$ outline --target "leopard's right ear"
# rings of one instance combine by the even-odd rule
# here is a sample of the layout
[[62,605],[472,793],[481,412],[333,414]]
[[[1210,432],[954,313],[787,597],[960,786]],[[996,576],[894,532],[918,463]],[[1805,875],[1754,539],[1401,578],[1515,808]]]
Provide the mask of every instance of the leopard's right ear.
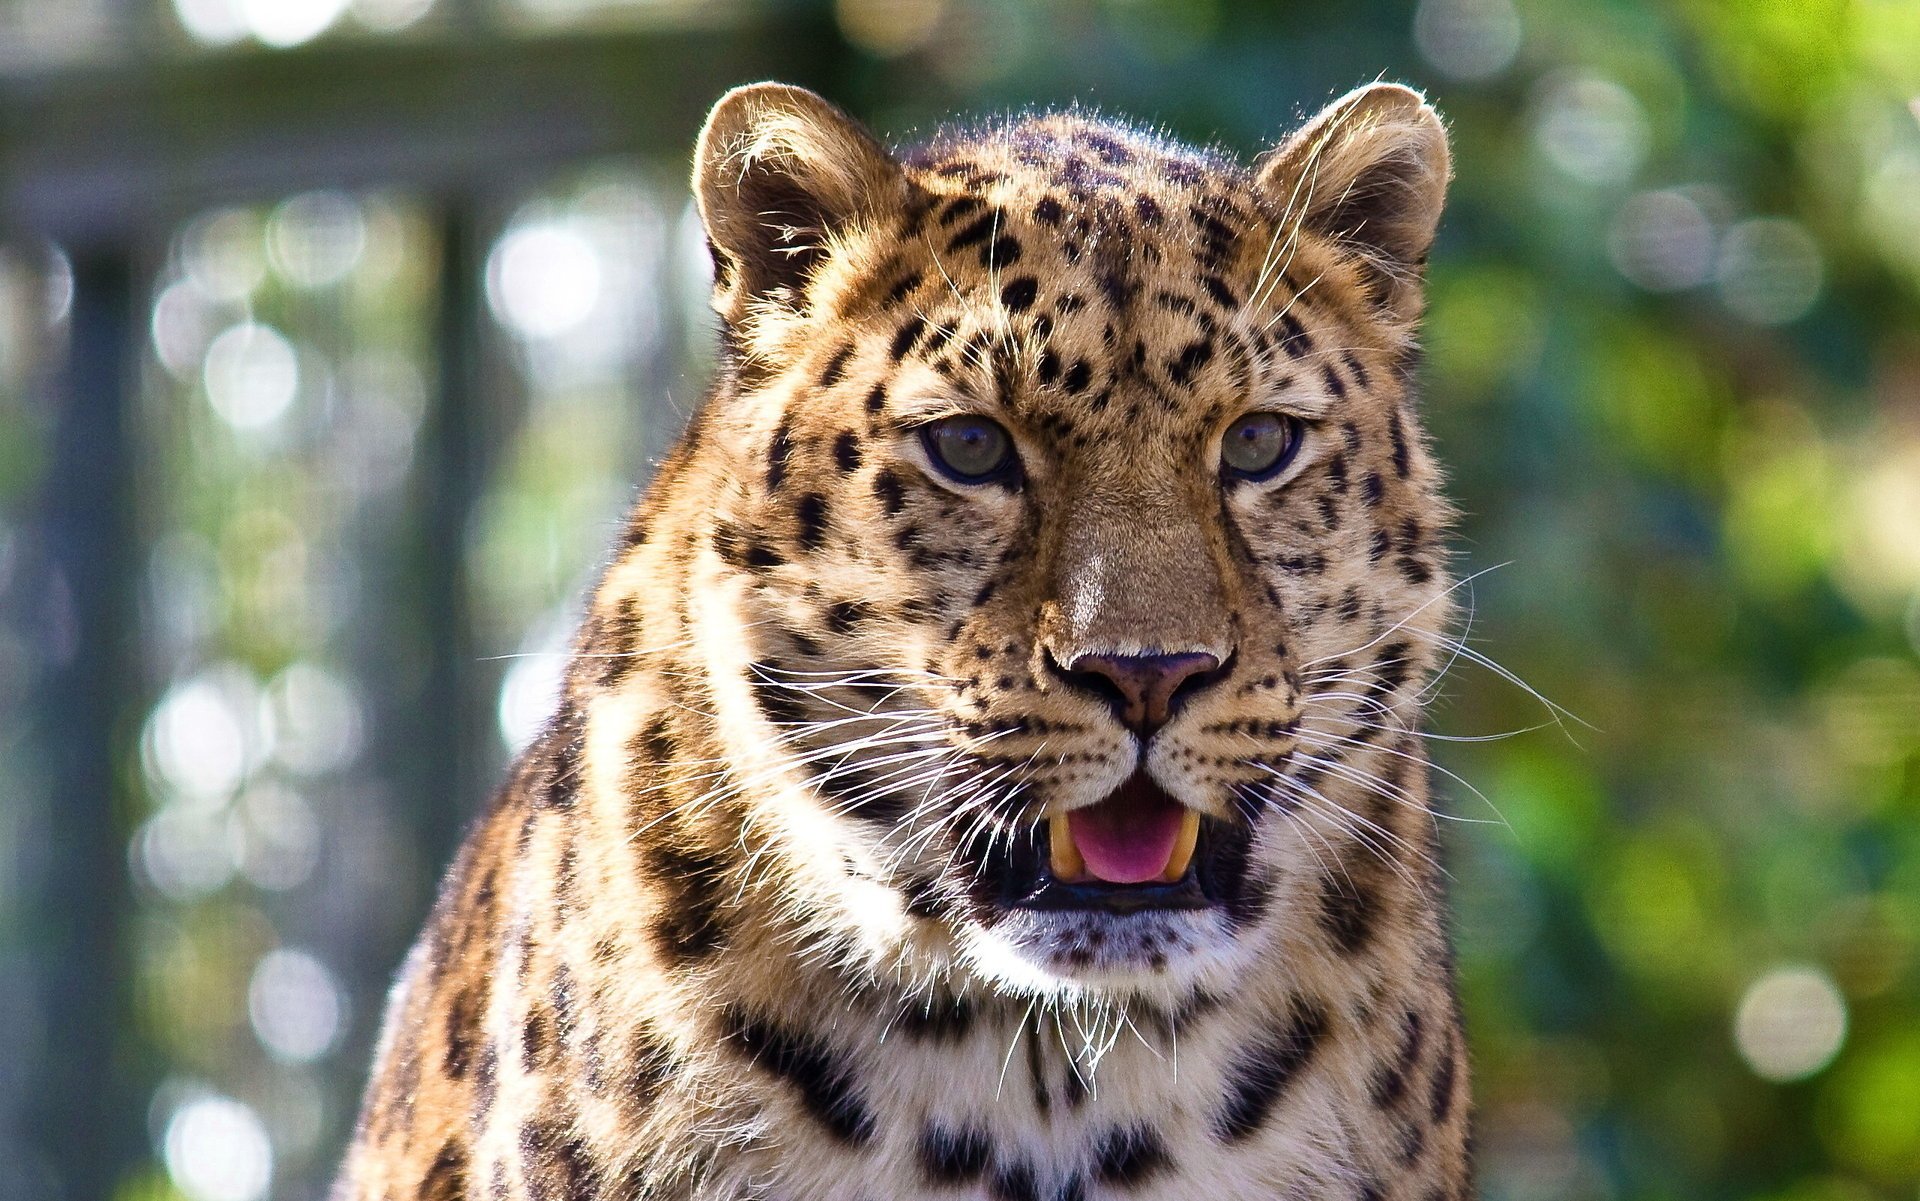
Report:
[[735,88],[720,99],[708,117],[697,144],[692,186],[716,261],[713,306],[729,324],[739,321],[757,304],[798,308],[810,275],[826,256],[833,240],[862,218],[899,209],[909,187],[903,169],[859,123],[811,91],[787,85],[762,83]]

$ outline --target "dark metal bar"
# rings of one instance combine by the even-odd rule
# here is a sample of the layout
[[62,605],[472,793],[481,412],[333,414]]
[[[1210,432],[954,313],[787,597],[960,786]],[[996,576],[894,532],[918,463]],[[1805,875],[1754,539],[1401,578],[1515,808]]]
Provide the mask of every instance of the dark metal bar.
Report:
[[143,1154],[142,1085],[128,1031],[126,919],[131,907],[126,847],[137,660],[132,653],[137,569],[132,534],[133,463],[128,428],[139,335],[131,254],[125,252],[75,257],[70,354],[63,376],[40,515],[47,655],[38,708],[53,800],[52,835],[39,920],[47,1029],[45,1066],[57,1075],[38,1089],[29,1109],[28,1134],[59,1167],[63,1196],[79,1201],[112,1196],[121,1176]]
[[472,200],[456,198],[442,204],[438,318],[436,323],[437,395],[422,447],[426,489],[420,516],[421,609],[432,623],[427,632],[426,710],[434,714],[440,737],[424,766],[431,776],[419,782],[421,847],[428,863],[445,864],[490,785],[497,758],[484,752],[492,748],[490,713],[478,688],[467,556],[467,533],[492,472],[499,432],[489,418],[482,278],[488,236]]
[[136,231],[161,227],[204,204],[276,197],[308,187],[386,187],[441,194],[484,188],[505,172],[528,175],[593,156],[628,153],[684,156],[706,106],[728,85],[769,76],[811,76],[831,43],[831,26],[816,15],[786,28],[637,30],[536,38],[464,37],[339,40],[289,53],[227,52],[78,69],[47,77],[0,79],[0,219],[74,245],[125,238]]

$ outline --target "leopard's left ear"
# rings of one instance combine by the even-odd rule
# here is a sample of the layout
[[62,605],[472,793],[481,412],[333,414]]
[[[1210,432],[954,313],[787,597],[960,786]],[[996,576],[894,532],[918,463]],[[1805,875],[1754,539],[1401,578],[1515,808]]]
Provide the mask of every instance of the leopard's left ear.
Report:
[[796,307],[810,275],[825,257],[833,237],[863,217],[895,210],[904,203],[908,185],[903,170],[872,135],[845,113],[810,91],[789,85],[762,83],[733,89],[715,105],[698,139],[692,187],[715,254],[714,308],[730,323],[739,321],[757,301]]
[[1378,83],[1354,90],[1332,103],[1289,139],[1261,157],[1256,166],[1258,184],[1285,214],[1289,226],[1295,221],[1364,255],[1374,266],[1386,293],[1379,298],[1404,318],[1417,314],[1420,305],[1419,282],[1442,210],[1451,170],[1447,134],[1438,114],[1419,93],[1402,85]]

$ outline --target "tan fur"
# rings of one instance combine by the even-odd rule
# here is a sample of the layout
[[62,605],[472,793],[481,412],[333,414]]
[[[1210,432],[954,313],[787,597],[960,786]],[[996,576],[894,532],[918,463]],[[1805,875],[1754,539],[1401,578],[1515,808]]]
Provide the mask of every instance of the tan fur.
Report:
[[[1444,131],[1417,94],[1384,84],[1342,99],[1255,170],[1074,112],[941,136],[900,162],[817,96],[767,84],[729,94],[703,133],[694,183],[717,255],[723,377],[650,490],[591,603],[559,714],[470,838],[399,984],[338,1199],[456,1198],[1199,1198],[1458,1199],[1470,1196],[1467,1084],[1418,721],[1449,616],[1441,537],[1450,518],[1408,394],[1422,270],[1448,176]],[[1246,848],[1230,904],[1129,918],[1007,910],[983,890],[1048,816],[1101,800],[1143,763],[1162,786]],[[1056,666],[1080,654],[1207,651],[1231,665],[1144,746]],[[916,430],[963,411],[988,414],[1012,432],[1024,475],[1008,486],[953,484],[931,466]],[[1227,425],[1253,408],[1297,414],[1309,432],[1295,461],[1271,482],[1224,481],[1218,447]]]

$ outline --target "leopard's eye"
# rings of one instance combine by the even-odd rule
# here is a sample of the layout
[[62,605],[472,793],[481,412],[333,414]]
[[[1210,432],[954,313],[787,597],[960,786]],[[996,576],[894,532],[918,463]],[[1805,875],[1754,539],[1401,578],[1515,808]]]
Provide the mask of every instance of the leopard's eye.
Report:
[[1279,473],[1291,462],[1301,442],[1303,430],[1299,420],[1289,415],[1267,412],[1251,412],[1237,419],[1227,430],[1223,438],[1221,453],[1224,474],[1230,478],[1257,481],[1268,479]]
[[937,468],[957,482],[968,484],[981,484],[1004,478],[1015,464],[1011,437],[1003,427],[989,418],[967,414],[944,418],[921,428],[921,439],[929,458]]

